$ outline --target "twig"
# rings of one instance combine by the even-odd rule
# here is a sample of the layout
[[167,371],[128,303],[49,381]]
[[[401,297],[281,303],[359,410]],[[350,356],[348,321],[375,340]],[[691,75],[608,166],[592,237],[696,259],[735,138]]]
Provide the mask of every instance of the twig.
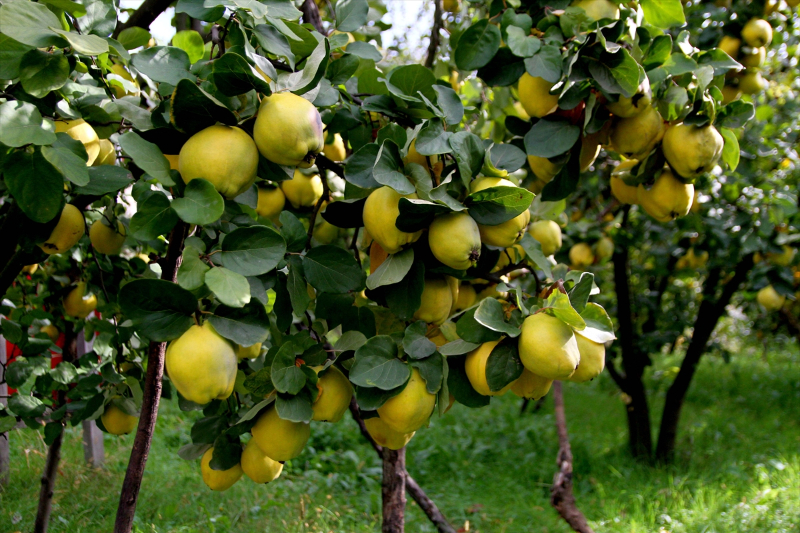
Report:
[[324,172],[320,172],[320,176],[323,186],[323,192],[316,204],[309,220],[309,228],[307,234],[307,240],[305,248],[310,249],[315,224],[317,216],[322,207],[323,203],[330,200],[330,190],[327,178]]
[[353,237],[351,241],[350,248],[353,252],[360,269],[362,267],[362,263],[360,255],[360,251],[358,249],[357,242],[360,228],[355,228]]
[[314,0],[305,0],[299,9],[302,13],[303,22],[311,24],[316,30],[324,36],[327,34],[323,26],[318,7]]
[[152,22],[172,4],[174,0],[144,0],[137,10],[130,15],[127,21],[118,23],[112,37],[116,39],[123,30],[133,27],[140,27],[148,30]]
[[442,19],[443,13],[442,4],[442,0],[434,0],[434,18],[430,37],[430,41],[424,66],[429,69],[433,68],[440,42],[440,32],[443,26]]

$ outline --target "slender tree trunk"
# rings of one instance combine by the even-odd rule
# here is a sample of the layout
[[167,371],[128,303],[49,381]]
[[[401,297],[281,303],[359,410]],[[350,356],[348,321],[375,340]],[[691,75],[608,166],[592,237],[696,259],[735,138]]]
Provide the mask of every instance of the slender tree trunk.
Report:
[[[436,526],[439,533],[456,533],[455,529],[444,516],[433,501],[427,495],[415,480],[405,471],[405,483],[407,492],[423,511],[432,523]],[[384,449],[374,441],[368,431],[360,414],[360,411],[355,398],[352,398],[350,404],[350,411],[359,428],[362,435],[371,445],[375,450],[379,457],[383,458]]]
[[[150,342],[148,360],[141,414],[129,462],[121,491],[114,529],[114,533],[131,533],[136,506],[158,413],[158,409],[162,388],[162,383],[166,342]],[[181,262],[181,255],[188,226],[181,220],[171,232],[166,257],[162,264],[162,279],[175,282],[177,271]]]
[[382,505],[383,510],[382,533],[404,533],[404,517],[406,501],[405,494],[406,485],[405,480],[405,447],[398,450],[383,449],[383,456]]
[[555,475],[553,485],[551,489],[551,504],[574,531],[581,533],[595,533],[589,526],[585,517],[577,507],[572,488],[572,456],[566,424],[562,385],[561,381],[554,381],[553,386],[553,394],[555,406],[555,416],[559,442],[559,448],[557,459],[558,470]]
[[753,258],[751,254],[744,257],[735,269],[733,277],[725,284],[718,299],[714,302],[712,298],[716,291],[720,273],[719,269],[710,272],[703,300],[698,311],[691,342],[688,348],[677,377],[668,390],[662,415],[656,453],[656,457],[659,461],[668,462],[674,458],[675,445],[682,406],[698,364],[717,325],[732,297],[746,279],[753,265]]
[[434,18],[432,26],[429,45],[426,58],[424,65],[427,68],[432,69],[434,64],[440,43],[440,32],[443,26],[442,21],[443,13],[442,0],[434,0]]
[[323,35],[327,35],[324,29],[318,7],[314,0],[305,0],[301,6],[300,9],[303,15],[303,22],[311,24],[317,31]]
[[[624,375],[619,377],[618,382],[622,390],[629,398],[626,409],[628,423],[630,451],[634,457],[649,459],[652,453],[652,432],[646,391],[642,379],[647,361],[646,356],[640,353],[636,346],[632,312],[633,311],[628,276],[628,268],[629,254],[627,241],[616,244],[613,259],[615,288],[617,297],[617,314],[619,325],[619,338]],[[626,210],[623,223],[627,221],[628,212]]]

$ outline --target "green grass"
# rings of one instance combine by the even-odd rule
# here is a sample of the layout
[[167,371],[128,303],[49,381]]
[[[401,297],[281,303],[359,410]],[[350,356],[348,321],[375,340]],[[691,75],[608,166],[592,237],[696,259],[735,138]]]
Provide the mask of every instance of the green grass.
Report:
[[[731,365],[716,358],[706,358],[700,366],[683,411],[676,465],[655,468],[633,462],[627,454],[624,410],[618,392],[607,376],[586,385],[565,385],[567,417],[575,460],[575,492],[579,505],[597,532],[746,533],[800,532],[800,358],[795,347],[786,353],[770,353],[767,363],[755,349],[742,351]],[[359,532],[380,530],[380,464],[371,449],[362,441],[351,419],[335,425],[314,424],[308,450],[286,467],[280,480],[258,487],[245,478],[224,494],[211,492],[201,482],[198,463],[183,462],[174,452],[187,441],[191,420],[172,403],[163,405],[141,493],[136,524],[141,532]],[[459,406],[418,433],[408,448],[408,470],[458,528],[470,522],[470,532],[570,532],[548,504],[549,486],[555,469],[556,439],[550,398],[538,413],[519,416],[519,400],[509,394],[477,412]],[[51,532],[110,532],[132,437],[106,437],[107,468],[93,471],[83,464],[79,431],[68,432],[55,493]],[[45,450],[40,434],[26,430],[12,433],[11,485],[0,497],[0,533],[31,530]],[[667,369],[678,361],[667,360],[647,376],[656,413],[672,375]],[[407,514],[407,531],[435,531],[417,507],[410,503]]]

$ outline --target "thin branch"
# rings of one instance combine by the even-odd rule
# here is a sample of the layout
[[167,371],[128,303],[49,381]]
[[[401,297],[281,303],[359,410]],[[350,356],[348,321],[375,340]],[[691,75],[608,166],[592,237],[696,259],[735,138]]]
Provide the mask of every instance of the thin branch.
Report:
[[350,248],[353,252],[355,258],[360,268],[362,267],[362,263],[357,243],[360,228],[355,228],[353,237],[351,241]]
[[434,64],[440,43],[440,32],[443,27],[443,15],[442,0],[434,0],[434,18],[430,37],[430,41],[424,66],[427,68],[432,69]]
[[320,170],[328,170],[332,172],[344,180],[345,174],[343,166],[331,160],[325,156],[321,154],[316,156],[315,162],[317,166]]
[[300,8],[302,15],[303,22],[311,24],[316,30],[324,36],[328,34],[327,33],[324,28],[318,7],[314,0],[305,0]]
[[133,27],[139,27],[148,29],[158,16],[162,13],[172,4],[173,0],[144,0],[137,10],[130,15],[127,21],[118,23],[112,37],[116,39],[123,30]]
[[323,186],[323,192],[316,204],[309,220],[309,228],[307,234],[307,240],[305,248],[310,250],[316,219],[324,202],[330,201],[331,196],[330,189],[327,178],[327,175],[321,171],[320,176]]

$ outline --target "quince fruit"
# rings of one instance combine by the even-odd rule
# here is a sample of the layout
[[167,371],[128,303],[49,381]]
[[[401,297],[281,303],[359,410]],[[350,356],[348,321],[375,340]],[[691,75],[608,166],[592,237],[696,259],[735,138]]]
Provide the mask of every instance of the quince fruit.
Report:
[[99,150],[98,155],[92,165],[93,166],[110,165],[114,165],[116,161],[116,149],[113,143],[107,139],[99,139]]
[[563,165],[553,163],[547,158],[529,155],[527,158],[529,165],[537,180],[546,184],[548,183],[560,172]]
[[664,122],[658,111],[653,106],[648,106],[637,115],[627,118],[615,118],[610,136],[611,146],[615,151],[629,159],[644,159],[662,139],[664,134]]
[[454,13],[454,14],[459,12],[461,8],[461,0],[442,0],[442,7],[445,12]]
[[276,408],[272,407],[261,415],[251,431],[253,440],[263,453],[275,461],[288,461],[300,455],[310,436],[310,425],[306,423],[289,421],[279,417]]
[[94,129],[82,119],[74,120],[55,120],[55,129],[56,133],[65,133],[74,139],[82,143],[88,155],[87,166],[91,166],[98,157],[100,150],[100,140]]
[[575,336],[580,354],[580,362],[576,370],[567,380],[577,382],[585,382],[593,379],[601,373],[605,365],[605,348],[604,344],[593,341],[581,335],[580,332],[575,332]]
[[409,145],[407,154],[405,158],[403,158],[403,164],[406,165],[413,163],[420,165],[427,173],[430,177],[429,161],[435,176],[439,177],[443,170],[444,164],[439,155],[425,156],[416,151],[416,138]]
[[446,321],[449,316],[454,300],[453,293],[449,284],[445,279],[426,279],[421,297],[421,304],[413,316],[414,320],[422,320],[429,324],[440,325]]
[[543,312],[525,318],[519,340],[519,352],[522,364],[529,371],[545,379],[566,379],[572,375],[580,363],[580,352],[572,328],[559,319]]
[[723,138],[713,125],[698,127],[682,124],[678,124],[668,128],[663,139],[663,152],[669,164],[676,173],[686,179],[693,179],[712,170],[721,156],[724,145]]
[[208,322],[200,326],[194,325],[177,339],[170,342],[166,352],[165,361],[167,373],[178,391],[184,398],[197,404],[204,405],[216,399],[223,400],[229,397],[233,391],[236,377],[238,360],[232,344],[217,333]]
[[93,294],[86,296],[86,282],[78,282],[75,288],[71,290],[63,300],[63,306],[66,315],[78,319],[84,319],[97,308],[97,297]]
[[51,255],[65,252],[73,247],[85,233],[85,221],[82,212],[76,207],[71,204],[66,204],[62,210],[57,223],[47,240],[39,246],[44,252]]
[[263,484],[271,482],[279,477],[283,468],[283,464],[268,457],[260,448],[252,438],[247,444],[242,454],[240,463],[243,473],[253,481],[259,484]]
[[651,106],[652,100],[652,92],[649,80],[647,77],[637,89],[637,93],[630,97],[620,96],[617,102],[607,104],[607,108],[613,115],[623,118],[629,118],[637,115]]
[[135,90],[127,91],[118,80],[110,80],[116,83],[110,83],[111,88],[115,94],[116,98],[122,98],[126,96],[139,96],[140,93],[138,81],[125,69],[123,65],[116,63],[110,67],[110,74],[114,74],[119,76],[130,83],[135,86]]
[[340,134],[334,134],[332,142],[324,145],[322,153],[323,155],[332,161],[339,162],[346,160],[346,150],[344,142]]
[[115,435],[121,435],[130,433],[137,426],[139,418],[128,414],[114,404],[108,404],[104,412],[101,416],[101,422],[108,433]]
[[89,232],[91,242],[95,251],[102,254],[111,255],[117,255],[121,250],[127,234],[125,227],[120,220],[116,220],[116,230],[109,226],[105,218],[101,218],[93,223]]
[[254,359],[258,357],[261,353],[262,343],[256,343],[249,346],[236,345],[236,352],[237,360],[248,359]]
[[263,99],[254,126],[254,139],[262,156],[278,165],[308,168],[314,164],[316,157],[324,147],[323,126],[319,112],[311,102],[291,92],[275,93]]
[[400,198],[417,199],[416,194],[402,196],[390,187],[384,186],[372,192],[366,200],[363,210],[363,217],[365,229],[387,254],[393,254],[399,252],[403,246],[417,241],[422,234],[422,230],[412,233],[403,232],[396,227],[395,223],[399,213],[399,202]]
[[482,343],[479,347],[468,354],[465,361],[465,371],[469,381],[475,391],[484,396],[500,396],[505,394],[511,387],[512,383],[510,383],[498,391],[492,391],[487,383],[486,370],[487,361],[493,350],[500,342],[500,340]]
[[595,254],[597,259],[601,261],[612,257],[614,252],[615,246],[613,240],[605,236],[598,240],[595,246]]
[[478,225],[470,215],[463,212],[453,212],[437,217],[430,225],[428,231],[428,239],[430,248],[435,258],[447,266],[456,270],[464,270],[476,266],[481,252],[481,237]]
[[517,244],[512,247],[506,249],[501,252],[498,260],[491,272],[494,273],[504,269],[509,265],[515,265],[522,262],[526,258],[526,253],[520,244]]
[[386,401],[377,411],[382,421],[391,429],[402,434],[412,434],[426,423],[432,413],[437,397],[427,391],[426,384],[416,368],[412,368],[411,377],[402,392]]
[[783,245],[782,250],[783,250],[780,254],[774,253],[768,253],[767,258],[773,265],[785,267],[791,264],[797,251],[796,249],[791,247],[788,245]]
[[314,206],[321,197],[324,191],[322,180],[318,174],[306,175],[296,169],[293,176],[293,179],[280,182],[280,187],[286,198],[295,209]]
[[747,22],[741,32],[741,35],[745,43],[752,48],[757,48],[767,46],[772,42],[773,34],[772,26],[766,20],[758,18],[754,18]]
[[531,117],[541,118],[557,110],[559,97],[549,93],[554,84],[547,81],[542,78],[532,76],[525,71],[519,80],[518,87],[519,100],[528,115]]
[[[348,410],[353,393],[353,388],[349,380],[338,368],[331,366],[321,374],[317,382],[318,396],[312,406],[313,416],[312,421],[338,422],[343,418],[344,413]],[[319,374],[323,367],[313,367],[313,370]]]
[[761,305],[768,311],[776,311],[782,308],[785,302],[786,298],[785,296],[778,293],[772,285],[768,285],[757,292],[757,302]]
[[[474,287],[467,282],[461,282],[459,289],[458,297],[451,313],[458,313],[471,307],[477,302],[477,294]],[[445,343],[447,342],[445,338]]]
[[669,170],[664,169],[651,188],[647,189],[641,184],[638,188],[637,197],[639,205],[652,217],[660,222],[668,222],[689,213],[694,197],[694,185],[686,184],[677,179]]
[[768,82],[763,77],[760,72],[754,71],[748,71],[740,78],[738,88],[742,93],[750,95],[756,94],[761,92],[767,88]]
[[[524,235],[530,220],[530,211],[527,209],[515,217],[500,224],[491,226],[485,225],[478,225],[482,242],[488,245],[504,248],[508,248],[519,242]],[[501,178],[480,178],[471,184],[471,192],[474,193],[492,187],[517,187],[511,181]]]
[[376,443],[385,448],[392,450],[398,450],[406,446],[416,432],[404,433],[400,433],[394,430],[390,427],[379,417],[368,418],[364,421],[366,428],[370,435]]
[[205,452],[201,460],[201,473],[203,480],[208,487],[215,491],[224,491],[228,489],[232,486],[242,477],[243,473],[241,462],[228,470],[215,470],[211,468],[210,464],[213,454],[213,447]]
[[595,262],[595,256],[590,246],[586,243],[577,243],[570,248],[569,255],[570,262],[573,268],[581,270],[591,265]]
[[240,128],[217,124],[206,128],[191,136],[181,149],[179,160],[179,172],[185,184],[196,178],[202,178],[210,182],[225,198],[232,199],[249,189],[255,182],[258,163],[258,149],[250,136]]
[[279,216],[285,205],[286,198],[280,187],[270,187],[272,188],[258,187],[258,198],[256,210],[257,214],[274,222],[277,221]]
[[717,47],[727,53],[731,58],[736,59],[742,42],[740,38],[735,37],[728,35],[724,35],[721,39]]
[[743,53],[738,61],[747,68],[757,68],[762,66],[766,59],[766,47],[751,48],[749,53]]
[[560,226],[555,222],[551,220],[541,220],[532,224],[529,230],[530,235],[541,244],[542,252],[545,256],[551,256],[561,248],[562,244],[562,234]]
[[523,369],[522,375],[511,384],[511,391],[516,395],[522,398],[537,400],[545,396],[550,390],[553,380],[541,377],[533,373],[526,369]]
[[630,164],[631,167],[639,162],[635,160],[631,160],[623,162],[619,165],[610,178],[610,186],[613,196],[622,204],[638,204],[638,187],[626,184],[624,180],[618,176],[617,171],[623,167],[623,165]]
[[60,337],[60,333],[57,327],[51,324],[46,325],[41,327],[39,332],[45,333],[50,339],[53,343],[57,342],[58,338]]

